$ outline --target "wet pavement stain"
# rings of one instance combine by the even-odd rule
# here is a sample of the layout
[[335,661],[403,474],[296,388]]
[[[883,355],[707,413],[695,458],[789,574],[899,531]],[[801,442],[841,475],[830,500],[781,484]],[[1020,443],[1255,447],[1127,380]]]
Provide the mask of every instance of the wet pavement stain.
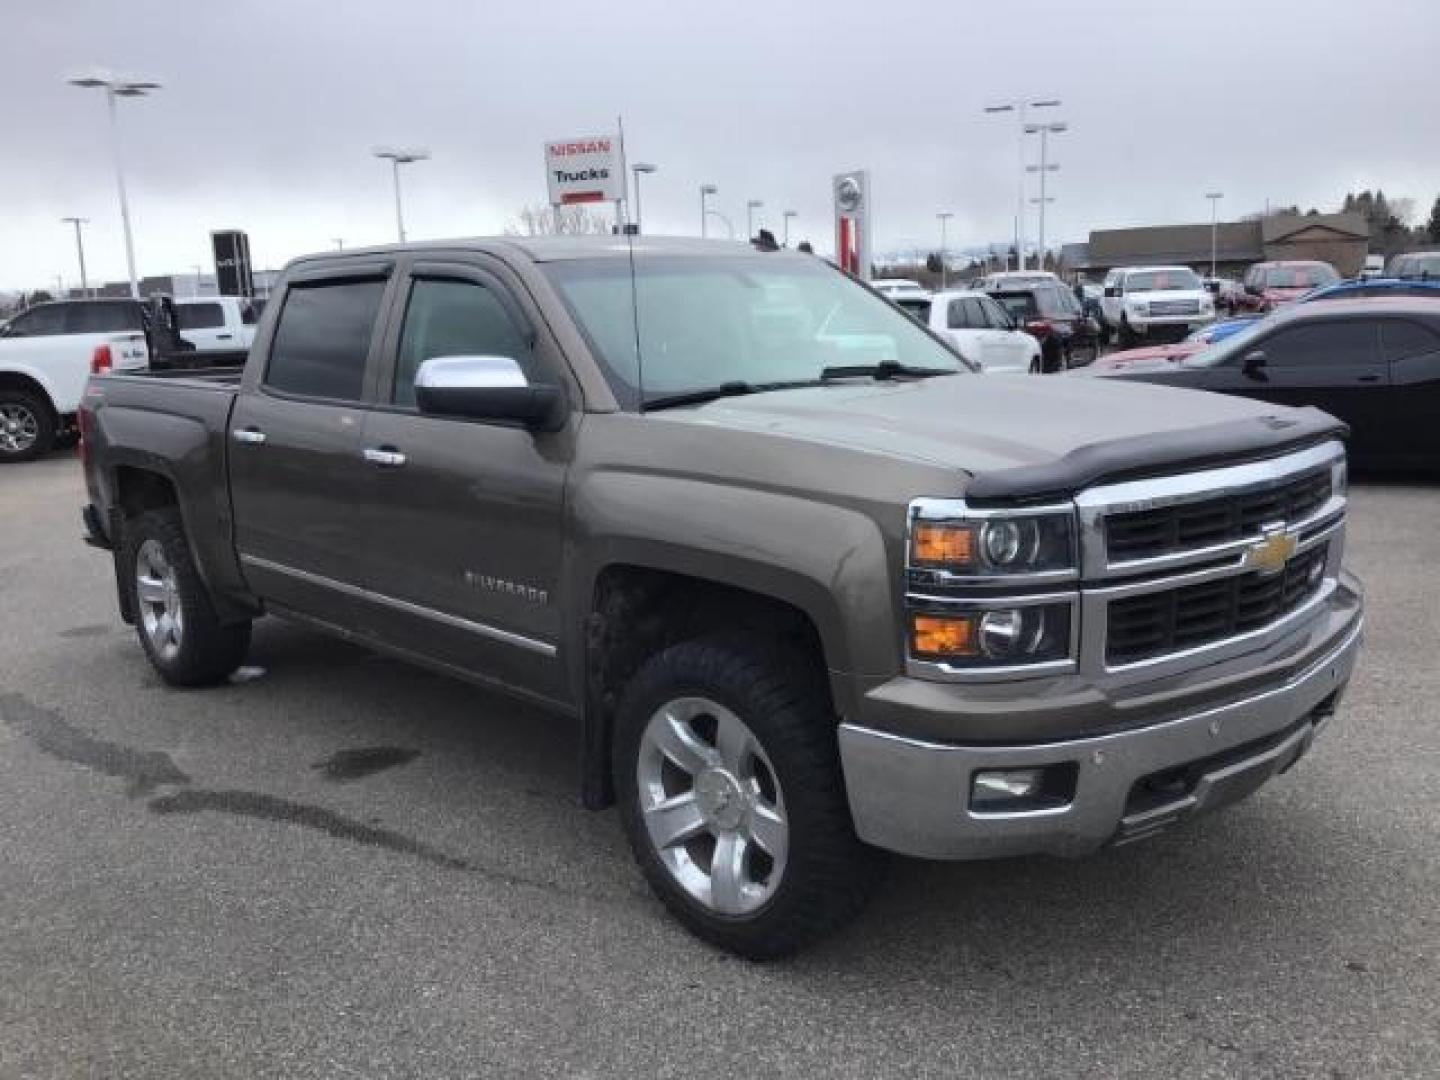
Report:
[[237,790],[210,790],[190,788],[152,798],[146,806],[151,812],[164,815],[213,811],[266,821],[292,824],[318,831],[332,837],[411,856],[433,865],[456,870],[476,870],[470,864],[406,836],[386,829],[374,827],[314,805],[296,802],[260,793]]
[[363,778],[385,770],[408,763],[419,755],[419,751],[398,747],[381,746],[341,750],[324,760],[310,765],[327,781],[344,782]]
[[100,636],[112,632],[115,628],[109,625],[101,624],[94,624],[68,628],[59,632],[59,636],[63,638],[80,638]]
[[0,718],[5,724],[26,737],[40,750],[50,756],[103,774],[129,781],[128,794],[133,797],[146,795],[162,785],[182,786],[190,783],[190,777],[178,768],[168,754],[160,751],[142,751],[94,737],[69,724],[59,713],[33,704],[18,694],[0,694]]

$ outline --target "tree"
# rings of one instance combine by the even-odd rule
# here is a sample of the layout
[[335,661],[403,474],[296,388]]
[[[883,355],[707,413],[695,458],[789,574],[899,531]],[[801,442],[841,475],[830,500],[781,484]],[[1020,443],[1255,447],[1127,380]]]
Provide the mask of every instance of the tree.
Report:
[[596,235],[608,235],[614,231],[614,219],[585,205],[556,206],[544,205],[528,205],[521,208],[516,215],[516,222],[506,227],[505,234],[513,236]]
[[52,301],[54,297],[48,290],[40,289],[29,294],[26,302],[26,306]]
[[1432,243],[1440,243],[1440,196],[1437,196],[1432,208],[1427,226],[1425,230],[1428,240]]

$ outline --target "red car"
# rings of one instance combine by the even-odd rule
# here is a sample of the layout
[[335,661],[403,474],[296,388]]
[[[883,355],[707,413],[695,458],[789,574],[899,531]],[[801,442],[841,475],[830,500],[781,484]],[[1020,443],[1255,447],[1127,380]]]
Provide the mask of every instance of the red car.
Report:
[[1098,359],[1094,365],[1097,369],[1123,369],[1137,363],[1148,366],[1160,361],[1178,362],[1208,347],[1209,342],[1186,339],[1180,342],[1144,346],[1108,354]]
[[1320,261],[1276,261],[1258,263],[1250,267],[1243,278],[1243,291],[1236,295],[1232,302],[1234,311],[1267,312],[1299,298],[1315,288],[1335,284],[1341,277],[1331,264]]

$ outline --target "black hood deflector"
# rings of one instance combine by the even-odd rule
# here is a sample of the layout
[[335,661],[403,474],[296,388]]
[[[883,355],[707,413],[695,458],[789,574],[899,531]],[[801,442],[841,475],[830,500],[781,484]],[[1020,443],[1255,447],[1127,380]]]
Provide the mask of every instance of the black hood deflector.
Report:
[[1052,463],[1014,467],[977,474],[966,488],[965,500],[974,505],[1028,503],[1070,495],[1102,481],[1112,482],[1268,458],[1331,439],[1347,437],[1348,426],[1317,408],[1305,407],[1273,414],[1162,433],[1135,436],[1080,446]]

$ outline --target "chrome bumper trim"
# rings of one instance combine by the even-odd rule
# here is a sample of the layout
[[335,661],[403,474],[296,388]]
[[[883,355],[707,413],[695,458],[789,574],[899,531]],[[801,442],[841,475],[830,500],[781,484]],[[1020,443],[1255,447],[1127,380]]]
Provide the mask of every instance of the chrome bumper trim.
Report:
[[[925,742],[842,722],[839,728],[840,751],[855,829],[863,841],[904,854],[941,859],[974,859],[1038,853],[1077,855],[1114,841],[1134,839],[1217,802],[1206,793],[1223,788],[1237,769],[1245,769],[1256,786],[1304,752],[1319,723],[1304,723],[1280,744],[1206,775],[1183,806],[1165,807],[1171,812],[1151,822],[1126,817],[1126,802],[1137,779],[1279,734],[1307,717],[1347,683],[1354,668],[1364,620],[1357,616],[1338,643],[1283,684],[1250,697],[1145,728],[1056,743],[1014,746],[958,746]],[[1075,799],[1061,808],[1004,814],[976,813],[968,807],[972,774],[979,769],[1007,769],[1074,763],[1078,770]]]

